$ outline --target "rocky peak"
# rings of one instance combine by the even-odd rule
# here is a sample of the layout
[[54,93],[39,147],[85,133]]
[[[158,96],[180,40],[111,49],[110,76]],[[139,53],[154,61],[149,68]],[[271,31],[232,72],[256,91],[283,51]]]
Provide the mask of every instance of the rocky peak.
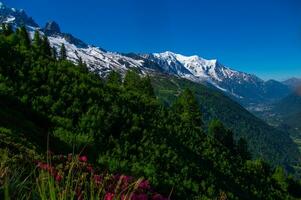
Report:
[[48,35],[61,33],[59,25],[54,21],[50,21],[46,23],[44,30],[44,32]]

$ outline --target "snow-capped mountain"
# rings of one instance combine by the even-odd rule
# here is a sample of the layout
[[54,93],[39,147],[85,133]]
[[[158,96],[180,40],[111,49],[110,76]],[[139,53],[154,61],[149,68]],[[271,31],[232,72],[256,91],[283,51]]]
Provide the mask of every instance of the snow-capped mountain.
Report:
[[[10,24],[14,27],[19,27],[25,25],[29,32],[32,38],[35,30],[39,30],[42,34],[46,34],[52,47],[56,48],[57,52],[59,51],[62,44],[64,44],[66,48],[67,52],[67,56],[70,61],[77,62],[81,58],[83,62],[85,62],[89,69],[98,73],[101,75],[105,75],[108,71],[115,70],[123,72],[131,68],[137,68],[141,69],[143,63],[143,59],[140,60],[131,58],[118,53],[105,51],[104,49],[90,45],[88,45],[82,41],[67,33],[62,33],[58,24],[52,21],[48,22],[44,28],[39,27],[38,23],[35,23],[33,19],[27,16],[24,10],[18,10],[14,8],[10,8],[6,6],[2,3],[0,3],[0,23],[6,23]],[[140,72],[144,73],[143,71]]]
[[[207,60],[198,56],[186,56],[167,51],[162,53],[144,54],[124,54],[107,51],[101,48],[86,44],[86,43],[70,34],[61,32],[59,25],[55,22],[51,21],[46,24],[43,29],[30,17],[22,10],[7,7],[0,1],[0,23],[7,23],[16,28],[25,25],[33,38],[34,30],[38,30],[43,34],[47,35],[51,46],[55,48],[58,53],[62,44],[66,46],[68,60],[76,63],[80,59],[85,62],[90,71],[93,71],[102,76],[113,70],[124,73],[129,69],[134,68],[142,74],[164,73],[169,75],[176,76],[198,82],[212,85],[246,105],[246,104],[272,100],[281,98],[290,93],[289,87],[277,81],[270,81],[266,82],[254,75],[249,74],[237,71],[223,65],[216,60]],[[281,88],[281,92],[275,92],[276,88]]]
[[289,88],[278,81],[271,80],[266,82],[254,75],[234,70],[221,64],[216,60],[208,60],[196,55],[192,56],[185,56],[168,51],[163,53],[157,53],[142,55],[143,57],[151,60],[161,66],[166,73],[175,74],[181,77],[200,82],[209,82],[217,88],[235,97],[242,103],[246,104],[278,99],[290,93],[289,92]]

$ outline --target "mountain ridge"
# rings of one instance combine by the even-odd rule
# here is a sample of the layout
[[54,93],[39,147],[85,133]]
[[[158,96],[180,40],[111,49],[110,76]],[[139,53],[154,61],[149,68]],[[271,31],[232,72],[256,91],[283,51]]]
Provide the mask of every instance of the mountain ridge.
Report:
[[[58,23],[51,21],[47,22],[44,28],[41,28],[32,18],[28,17],[24,11],[9,8],[1,3],[0,17],[0,22],[13,24],[15,26],[27,25],[27,26],[33,37],[33,31],[37,29],[48,36],[51,46],[59,50],[63,43],[66,47],[68,59],[75,63],[81,60],[86,64],[90,71],[94,71],[101,76],[106,76],[110,71],[114,70],[123,74],[129,69],[134,69],[144,75],[154,73],[154,71],[180,77],[200,83],[209,84],[224,92],[246,107],[263,102],[270,103],[274,102],[286,96],[291,92],[291,88],[285,84],[277,81],[264,81],[255,75],[242,72],[227,67],[216,60],[208,60],[196,55],[190,56],[186,56],[168,51],[162,53],[140,54],[133,53],[129,55],[116,52],[110,52],[98,47],[87,44],[81,40],[68,33],[62,33]],[[281,88],[281,93],[275,92],[275,88]],[[22,13],[20,16],[18,13]]]

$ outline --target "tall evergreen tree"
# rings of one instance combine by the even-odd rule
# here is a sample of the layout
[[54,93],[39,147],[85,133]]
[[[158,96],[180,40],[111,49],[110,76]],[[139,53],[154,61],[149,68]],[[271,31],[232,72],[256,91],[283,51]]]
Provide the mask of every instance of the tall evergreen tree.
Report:
[[222,145],[226,147],[233,152],[235,148],[235,144],[234,142],[233,135],[232,131],[226,129],[222,122],[218,120],[212,120],[209,124],[208,131],[209,135],[216,140],[219,141]]
[[51,50],[52,52],[51,48],[48,38],[46,35],[44,35],[42,40],[41,49],[42,49],[43,55],[51,57],[52,53]]
[[107,84],[111,86],[115,86],[118,87],[122,84],[122,80],[121,76],[118,72],[114,71],[111,71],[108,76],[107,79]]
[[155,97],[154,89],[153,88],[150,77],[147,74],[147,76],[142,78],[141,89],[141,90],[145,92],[143,93],[151,97]]
[[139,75],[135,72],[132,70],[128,70],[125,76],[123,85],[124,85],[125,88],[129,90],[134,90],[139,91],[140,83],[141,83],[141,79]]
[[52,47],[51,50],[51,54],[54,59],[57,59],[57,52],[55,47]]
[[31,44],[31,41],[25,26],[24,25],[20,27],[19,32],[20,39],[20,43],[26,47],[27,48],[29,48]]
[[237,143],[237,151],[240,156],[243,160],[247,160],[251,159],[251,156],[248,150],[248,145],[246,140],[242,138],[240,138]]
[[36,49],[40,49],[42,44],[42,40],[40,36],[40,34],[38,30],[36,30],[34,34],[33,43],[33,45]]
[[59,56],[60,60],[66,60],[67,59],[67,55],[65,45],[63,44],[61,45],[60,54],[60,58]]
[[173,110],[174,108],[175,112],[179,114],[182,121],[186,123],[187,125],[191,125],[192,127],[201,128],[202,124],[202,119],[199,105],[192,91],[188,89],[185,89],[180,95],[176,101],[173,105]]

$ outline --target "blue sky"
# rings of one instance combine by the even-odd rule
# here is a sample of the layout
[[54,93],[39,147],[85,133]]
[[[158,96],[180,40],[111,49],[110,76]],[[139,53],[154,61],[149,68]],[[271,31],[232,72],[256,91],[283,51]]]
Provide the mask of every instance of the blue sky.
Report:
[[59,23],[62,31],[71,33],[86,42],[112,51],[127,52],[160,52],[168,50],[187,55],[196,54],[208,59],[215,58],[225,65],[238,70],[253,73],[264,79],[274,78],[280,80],[293,76],[301,78],[301,0],[295,0],[87,0],[83,1],[73,0],[0,0],[8,6],[25,9],[27,13],[35,19],[37,23],[43,26],[47,20],[54,20]]

